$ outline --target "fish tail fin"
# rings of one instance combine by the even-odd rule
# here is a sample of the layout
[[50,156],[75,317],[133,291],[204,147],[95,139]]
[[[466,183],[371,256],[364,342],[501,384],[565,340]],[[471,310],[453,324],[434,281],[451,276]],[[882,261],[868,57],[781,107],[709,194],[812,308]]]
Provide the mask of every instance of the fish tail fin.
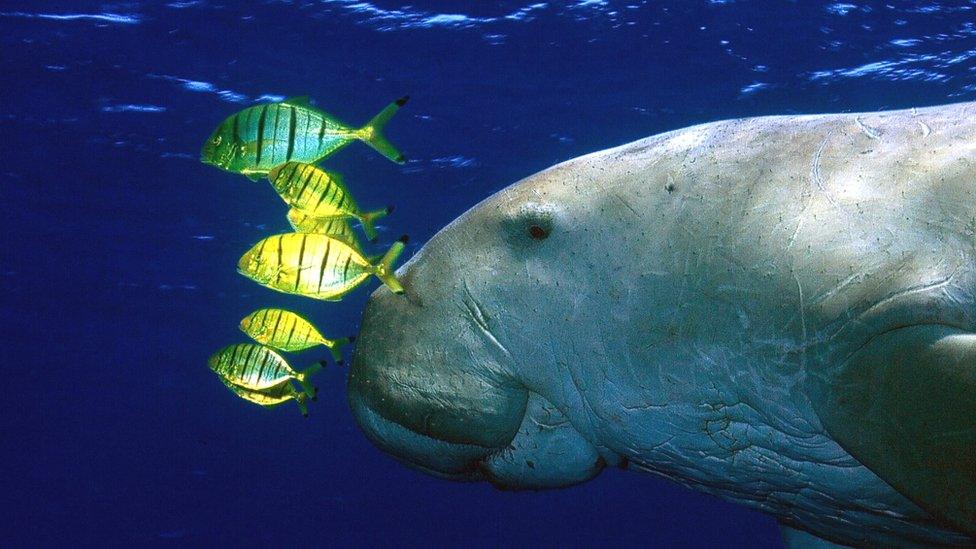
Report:
[[375,225],[376,220],[387,215],[393,211],[393,207],[391,206],[382,209],[360,214],[359,219],[367,238],[372,242],[376,240],[377,236]]
[[355,336],[349,336],[335,339],[333,340],[323,339],[323,343],[330,351],[336,364],[340,366],[344,364],[341,348],[355,340]]
[[394,243],[375,266],[374,274],[395,294],[404,294],[404,289],[395,277],[393,265],[403,251],[408,240],[407,235],[403,235],[398,241]]
[[302,393],[297,393],[294,399],[299,407],[300,410],[303,417],[307,418],[308,416],[307,402],[308,398],[306,394]]
[[322,369],[322,365],[321,362],[317,362],[302,371],[297,373],[296,379],[302,387],[304,394],[311,398],[316,396],[316,388],[309,383],[308,378]]
[[356,132],[356,136],[380,153],[392,161],[401,164],[405,163],[405,158],[385,137],[382,132],[386,124],[407,101],[410,96],[404,96],[391,103],[365,125]]

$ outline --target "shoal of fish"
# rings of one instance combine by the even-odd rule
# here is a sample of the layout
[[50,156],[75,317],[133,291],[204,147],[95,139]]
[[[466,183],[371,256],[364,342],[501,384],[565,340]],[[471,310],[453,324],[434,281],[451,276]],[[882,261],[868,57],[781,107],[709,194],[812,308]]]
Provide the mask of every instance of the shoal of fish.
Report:
[[[287,219],[294,232],[271,235],[259,241],[240,257],[237,272],[272,290],[328,301],[337,301],[374,275],[396,295],[405,292],[394,274],[394,265],[408,241],[404,235],[378,257],[367,256],[349,221],[357,221],[370,243],[378,239],[374,222],[392,212],[392,206],[365,212],[357,205],[340,175],[323,169],[316,164],[355,141],[362,141],[393,162],[404,164],[406,158],[383,136],[383,127],[408,100],[406,96],[391,103],[362,127],[351,127],[312,105],[306,96],[249,107],[226,118],[208,138],[201,153],[201,162],[257,180],[265,176],[288,207]],[[294,400],[307,418],[307,401],[316,399],[317,389],[308,379],[325,365],[324,359],[296,371],[280,353],[294,353],[324,345],[338,365],[343,363],[341,349],[355,337],[325,338],[311,322],[294,311],[266,307],[248,314],[240,323],[240,329],[255,342],[227,345],[209,357],[209,367],[229,390],[242,399],[269,408]]]

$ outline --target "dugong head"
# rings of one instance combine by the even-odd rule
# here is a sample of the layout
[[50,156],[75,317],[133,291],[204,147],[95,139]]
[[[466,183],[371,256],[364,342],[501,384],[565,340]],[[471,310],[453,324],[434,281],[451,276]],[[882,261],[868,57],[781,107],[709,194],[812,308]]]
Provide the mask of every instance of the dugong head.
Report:
[[561,176],[558,168],[535,176],[482,202],[441,231],[398,271],[406,295],[396,295],[381,289],[370,296],[349,378],[349,402],[363,430],[376,445],[409,465],[436,475],[461,480],[488,480],[502,487],[536,487],[572,484],[592,477],[604,466],[601,457],[552,404],[531,391],[531,383],[523,374],[527,361],[538,360],[525,347],[545,348],[557,308],[549,300],[561,300],[572,281],[570,257],[575,233],[570,227],[587,225],[581,218],[590,212],[569,208],[552,194],[572,190],[549,185]]
[[[933,539],[949,539],[932,521],[976,535],[976,427],[976,256],[972,143],[976,142],[973,104],[908,112],[745,119],[692,127],[575,159],[544,171],[491,196],[442,230],[398,271],[405,295],[376,290],[367,306],[349,379],[349,401],[367,436],[382,449],[413,467],[452,479],[485,480],[510,488],[560,486],[586,481],[607,465],[629,464],[776,515],[781,520],[849,543],[888,542],[887,531],[914,536],[928,527]],[[858,537],[857,528],[873,528],[873,538]],[[869,504],[852,494],[872,494]]]

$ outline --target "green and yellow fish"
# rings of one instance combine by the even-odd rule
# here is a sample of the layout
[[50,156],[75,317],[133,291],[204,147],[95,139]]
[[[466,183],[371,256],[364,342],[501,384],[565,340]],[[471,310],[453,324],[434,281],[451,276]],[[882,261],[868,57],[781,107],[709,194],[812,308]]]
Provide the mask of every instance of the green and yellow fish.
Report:
[[290,352],[302,351],[322,344],[330,350],[337,364],[343,364],[341,350],[342,346],[353,341],[355,337],[345,337],[332,340],[324,337],[308,320],[297,314],[288,310],[272,308],[264,308],[253,312],[242,319],[240,323],[240,329],[257,342],[281,351]]
[[383,127],[409,97],[404,97],[390,104],[364,126],[358,129],[349,127],[328,114],[310,105],[307,97],[287,99],[283,102],[258,105],[242,110],[223,121],[208,139],[202,150],[201,161],[228,171],[244,174],[255,181],[276,166],[294,160],[315,163],[334,153],[355,140],[363,141],[394,162],[405,163],[404,157],[382,134]]
[[282,356],[268,347],[250,343],[243,343],[227,346],[211,356],[208,362],[210,368],[223,379],[237,386],[251,390],[260,391],[275,386],[292,378],[301,385],[305,393],[310,397],[315,396],[315,389],[308,381],[309,377],[321,369],[322,365],[317,362],[302,372],[295,371]]
[[406,235],[394,243],[378,262],[372,264],[361,252],[342,240],[326,235],[302,233],[287,233],[270,236],[260,241],[242,256],[238,263],[238,272],[267,287],[284,293],[295,294],[321,300],[336,301],[375,274],[393,293],[402,294],[404,290],[394,275],[393,264],[402,252],[407,240]]
[[263,390],[257,391],[238,386],[223,378],[220,378],[222,382],[228,389],[239,397],[250,402],[260,405],[267,408],[274,408],[290,400],[295,400],[299,407],[303,416],[308,418],[308,413],[306,403],[308,397],[304,393],[296,391],[289,381],[285,381]]
[[288,205],[314,217],[352,217],[360,222],[368,238],[372,241],[376,239],[375,220],[391,212],[393,207],[362,213],[345,187],[340,176],[321,169],[313,165],[300,162],[288,162],[272,169],[268,174],[268,179],[281,197]]
[[288,210],[287,215],[288,222],[297,233],[310,233],[330,235],[345,242],[358,250],[362,249],[361,245],[352,230],[347,217],[313,217],[298,209],[293,208]]

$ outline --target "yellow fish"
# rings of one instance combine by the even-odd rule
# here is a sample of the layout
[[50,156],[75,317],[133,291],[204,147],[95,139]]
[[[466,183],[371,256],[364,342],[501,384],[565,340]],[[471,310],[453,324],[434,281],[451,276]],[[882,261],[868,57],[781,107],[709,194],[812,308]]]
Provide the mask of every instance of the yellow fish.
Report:
[[326,346],[331,352],[337,364],[343,364],[341,346],[353,341],[355,337],[345,337],[333,340],[324,337],[308,320],[297,314],[288,310],[272,308],[264,308],[253,312],[241,320],[240,329],[257,342],[281,351],[292,352],[305,350],[320,345]]
[[315,394],[315,389],[308,381],[309,377],[321,369],[322,365],[317,362],[302,372],[295,371],[280,354],[265,346],[249,343],[242,343],[225,347],[210,357],[208,363],[212,371],[228,382],[245,389],[260,391],[275,386],[292,378],[303,387],[305,394],[312,398]]
[[321,169],[313,165],[300,162],[288,162],[269,170],[268,179],[281,197],[288,205],[314,217],[351,217],[358,220],[370,241],[375,240],[377,236],[374,224],[377,219],[386,215],[392,211],[392,207],[368,212],[362,212],[344,185],[340,176]]
[[223,378],[220,378],[223,384],[232,392],[243,399],[267,408],[272,408],[277,406],[290,400],[295,400],[299,407],[303,416],[308,417],[306,402],[308,398],[306,394],[296,391],[289,381],[285,381],[263,390],[257,391],[238,386]]
[[409,99],[405,96],[390,104],[364,126],[357,129],[340,122],[331,115],[310,105],[307,97],[289,98],[282,102],[257,105],[245,109],[225,119],[207,140],[201,152],[201,161],[228,171],[243,174],[256,181],[274,167],[292,160],[318,162],[356,140],[363,141],[394,162],[401,164],[405,162],[404,156],[381,134],[385,125]]
[[270,236],[260,241],[242,256],[238,263],[238,272],[267,287],[284,293],[295,294],[322,300],[337,301],[371,276],[377,276],[393,293],[402,294],[404,290],[394,275],[393,264],[402,252],[407,241],[406,235],[394,243],[378,262],[372,263],[358,250],[339,239],[327,235],[300,233],[287,233]]

